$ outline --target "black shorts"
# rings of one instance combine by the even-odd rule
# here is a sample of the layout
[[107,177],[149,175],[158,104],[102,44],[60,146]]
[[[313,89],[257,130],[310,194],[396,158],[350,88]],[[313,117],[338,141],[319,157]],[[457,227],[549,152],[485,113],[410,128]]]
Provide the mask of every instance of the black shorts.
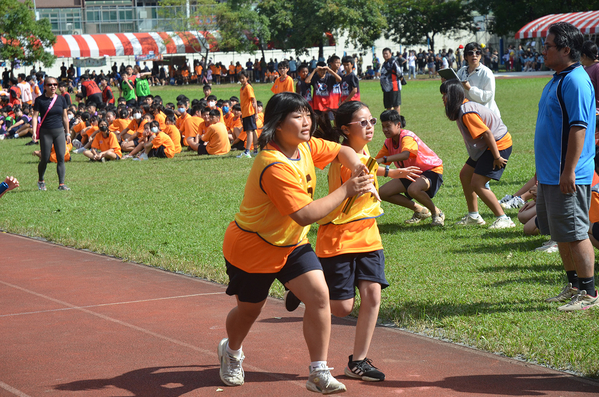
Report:
[[198,146],[198,151],[197,149],[198,155],[207,155],[209,154],[207,150],[207,145],[204,144],[204,142],[200,142],[200,143]]
[[89,104],[90,102],[95,104],[97,108],[101,105],[103,104],[102,95],[101,93],[96,93],[87,97],[86,104]]
[[245,146],[244,141],[240,141],[233,145],[231,145],[231,149],[236,150],[245,150]]
[[398,91],[384,92],[383,93],[384,108],[386,109],[390,109],[401,105],[401,92],[399,89]]
[[232,265],[225,259],[229,284],[225,293],[232,296],[236,294],[240,302],[256,303],[261,302],[267,298],[270,287],[276,278],[283,284],[284,284],[312,270],[318,270],[322,271],[322,267],[310,244],[305,244],[295,248],[288,257],[286,262],[282,269],[276,273],[248,273]]
[[149,157],[165,158],[167,157],[164,151],[165,149],[166,148],[162,145],[157,148],[153,148],[149,151],[148,156]]
[[242,120],[243,126],[243,130],[247,132],[250,131],[256,131],[257,129],[256,123],[255,120],[255,115],[250,115],[252,116],[244,117]]
[[134,146],[137,147],[139,143],[139,138],[137,137],[136,136],[133,140]]
[[383,289],[389,286],[385,276],[384,266],[385,262],[383,250],[361,253],[350,253],[327,258],[319,258],[322,265],[323,270],[328,287],[331,300],[343,300],[355,298],[355,290],[360,280],[379,283]]
[[[434,197],[440,188],[443,183],[443,175],[430,170],[422,172],[421,177],[425,177],[429,180],[429,184],[430,184],[429,188],[426,192],[430,198]],[[405,196],[411,200],[412,198],[407,192],[408,188],[413,182],[408,179],[402,178],[400,180],[405,188],[406,190]]]
[[599,223],[594,223],[591,225],[592,235],[596,240],[599,240]]
[[[476,161],[469,157],[466,164],[474,168],[474,173],[480,175],[490,178],[494,180],[499,181],[506,167],[498,168],[500,169],[494,168],[493,164],[494,160],[493,154],[490,150],[486,150],[480,158]],[[508,161],[512,151],[512,147],[499,151],[500,156]]]

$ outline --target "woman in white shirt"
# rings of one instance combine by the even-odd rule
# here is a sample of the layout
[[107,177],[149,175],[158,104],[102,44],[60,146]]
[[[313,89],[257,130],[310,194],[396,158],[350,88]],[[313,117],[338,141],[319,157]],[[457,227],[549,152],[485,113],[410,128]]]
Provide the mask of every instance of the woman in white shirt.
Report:
[[472,42],[467,44],[464,50],[464,55],[467,65],[459,69],[457,74],[463,85],[467,99],[478,103],[490,109],[499,117],[501,117],[500,112],[495,102],[495,78],[492,71],[481,63],[482,49],[478,43]]

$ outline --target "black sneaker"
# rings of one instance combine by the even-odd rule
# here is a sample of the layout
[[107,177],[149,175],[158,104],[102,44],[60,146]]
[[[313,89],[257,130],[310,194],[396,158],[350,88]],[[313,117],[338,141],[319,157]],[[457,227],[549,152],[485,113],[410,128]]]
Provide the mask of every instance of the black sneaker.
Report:
[[292,312],[297,309],[300,303],[301,303],[300,299],[295,296],[290,290],[286,290],[284,297],[284,301],[286,310],[290,312]]
[[385,379],[385,375],[375,367],[372,364],[371,360],[367,358],[359,361],[353,361],[353,355],[349,355],[349,361],[348,365],[345,369],[344,372],[346,376],[353,378],[361,379],[365,381],[371,381],[373,382],[382,381]]
[[35,143],[33,140],[29,142],[24,145],[29,146],[38,144],[37,140]]
[[67,187],[67,186],[63,184],[64,185],[59,185],[58,190],[66,191],[70,191],[71,189]]

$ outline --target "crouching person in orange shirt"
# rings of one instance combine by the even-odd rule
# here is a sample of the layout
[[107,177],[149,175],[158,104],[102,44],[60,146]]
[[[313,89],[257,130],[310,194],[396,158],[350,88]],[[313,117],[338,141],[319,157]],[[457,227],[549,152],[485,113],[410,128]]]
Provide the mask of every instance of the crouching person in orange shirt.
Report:
[[228,153],[231,149],[231,148],[227,131],[225,124],[220,122],[220,113],[217,109],[213,109],[209,113],[206,121],[209,123],[207,130],[200,138],[201,139],[198,148],[198,155],[203,155],[207,154],[214,155],[222,155]]
[[86,150],[82,153],[92,161],[100,161],[104,162],[107,160],[120,160],[122,156],[122,151],[115,134],[108,129],[108,124],[105,120],[101,120],[98,124],[99,133],[96,134],[91,146],[91,150]]
[[132,156],[144,149],[144,152],[133,160],[146,160],[151,157],[164,158],[173,158],[176,151],[175,145],[169,136],[159,128],[159,122],[153,121],[145,125],[144,134],[144,141],[139,144],[128,156]]

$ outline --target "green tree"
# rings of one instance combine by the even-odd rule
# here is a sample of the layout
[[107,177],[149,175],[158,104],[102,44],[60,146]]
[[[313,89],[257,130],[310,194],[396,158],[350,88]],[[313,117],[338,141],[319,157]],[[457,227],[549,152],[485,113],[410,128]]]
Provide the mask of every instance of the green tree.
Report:
[[204,68],[205,68],[210,50],[218,48],[218,40],[208,32],[216,30],[216,22],[217,2],[214,0],[162,0],[159,2],[158,15],[161,21],[159,25],[161,29],[177,33],[186,32],[195,32],[191,38],[196,39],[199,44],[191,47],[198,53],[204,53]]
[[387,23],[381,12],[384,5],[383,0],[314,0],[310,1],[300,0],[262,0],[258,6],[260,13],[268,18],[271,37],[276,47],[286,50],[294,49],[297,55],[306,54],[308,49],[316,45],[319,47],[319,57],[323,55],[323,47],[328,38],[328,34],[332,35],[334,39],[338,39],[342,34],[347,34],[352,44],[362,48],[370,47],[381,35]]
[[241,0],[234,0],[225,2],[220,4],[217,11],[217,24],[219,28],[221,50],[253,53],[257,50],[261,51],[264,58],[264,48],[270,39],[270,35],[269,22],[266,16],[259,13],[254,2],[250,2]]
[[528,23],[546,15],[582,11],[599,10],[599,0],[557,0],[549,1],[527,0],[477,0],[476,5],[476,9],[482,14],[486,14],[493,13],[494,18],[489,27],[491,32],[501,36],[514,34]]
[[30,0],[23,2],[12,0],[0,0],[0,32],[2,32],[0,46],[0,58],[11,62],[11,74],[16,60],[18,60],[24,64],[31,64],[35,62],[40,62],[47,67],[52,66],[55,60],[54,56],[44,50],[44,47],[49,48],[57,41],[51,30],[51,25],[48,19],[43,19],[36,22],[33,4]]
[[440,34],[455,34],[462,30],[473,30],[473,22],[471,2],[467,2],[460,0],[388,0],[385,13],[389,27],[385,37],[402,44],[409,45],[424,44],[429,43],[434,52],[435,35]]

